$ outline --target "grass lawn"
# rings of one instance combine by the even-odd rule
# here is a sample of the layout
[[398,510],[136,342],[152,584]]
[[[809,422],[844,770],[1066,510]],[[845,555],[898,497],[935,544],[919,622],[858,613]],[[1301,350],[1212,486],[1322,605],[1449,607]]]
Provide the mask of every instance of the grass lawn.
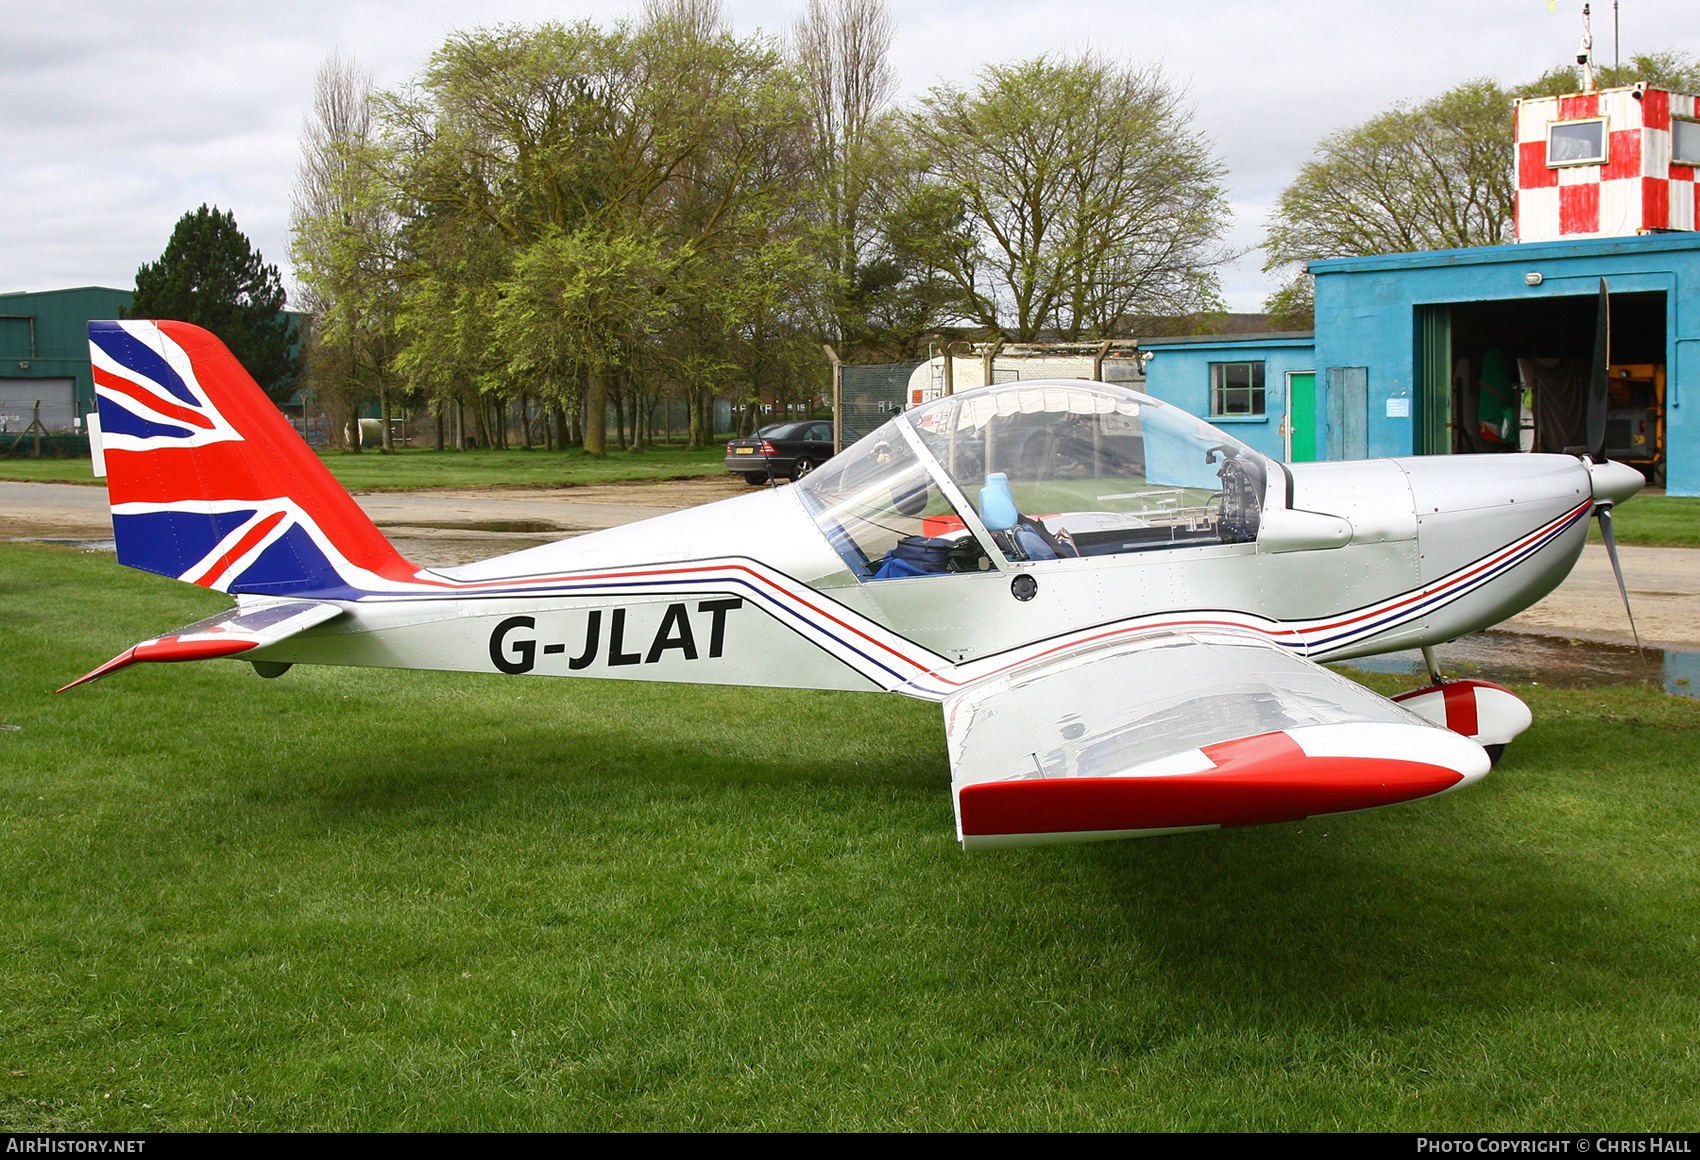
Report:
[[[1638,496],[1613,512],[1614,535],[1619,543],[1654,546],[1700,547],[1700,497]],[[1590,532],[1590,542],[1602,542],[1596,520]]]
[[[636,452],[613,450],[598,458],[574,449],[562,452],[473,450],[464,452],[404,449],[395,453],[326,451],[319,454],[343,485],[351,491],[362,492],[440,487],[558,487],[566,485],[724,475],[724,443],[714,443],[697,452],[663,445]],[[87,459],[0,459],[0,480],[94,483],[91,466]]]
[[50,689],[138,640],[223,607],[225,598],[62,548],[0,544],[0,724],[0,806],[0,1128],[10,1130],[747,1128],[1694,1130],[1700,1106],[1700,704],[1642,689],[1527,691],[1537,722],[1483,785],[1428,803],[1312,822],[1162,839],[964,855],[954,842],[938,707],[894,697],[304,668],[265,682],[239,662],[144,666],[59,697]]
[[93,484],[100,482],[93,475],[90,461],[86,458],[0,458],[0,480],[9,481],[74,483]]
[[347,489],[357,492],[437,487],[558,486],[566,485],[724,475],[724,443],[714,443],[697,452],[663,445],[636,452],[612,449],[604,456],[591,456],[575,449],[560,452],[511,450],[506,452],[485,450],[466,451],[402,450],[392,454],[321,452],[321,457]]

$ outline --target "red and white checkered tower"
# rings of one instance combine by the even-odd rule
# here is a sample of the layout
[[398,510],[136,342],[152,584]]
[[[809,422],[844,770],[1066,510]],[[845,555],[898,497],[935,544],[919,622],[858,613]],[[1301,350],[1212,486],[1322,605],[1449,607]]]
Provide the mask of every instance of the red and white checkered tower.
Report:
[[1694,95],[1639,84],[1555,97],[1526,99],[1516,102],[1516,234],[1518,242],[1540,242],[1563,238],[1619,236],[1666,230],[1696,230],[1697,222],[1695,171],[1700,165],[1700,104]]

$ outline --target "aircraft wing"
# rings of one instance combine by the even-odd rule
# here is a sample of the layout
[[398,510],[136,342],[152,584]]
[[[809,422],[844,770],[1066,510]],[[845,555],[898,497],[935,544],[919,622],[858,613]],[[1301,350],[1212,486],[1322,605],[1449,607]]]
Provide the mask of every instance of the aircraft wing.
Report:
[[232,609],[161,636],[139,643],[59,690],[64,691],[136,663],[200,660],[223,657],[276,643],[343,613],[342,607],[330,602],[299,600],[281,600]]
[[943,702],[960,839],[966,849],[1107,839],[1283,821],[1404,802],[1468,785],[1487,774],[1490,758],[1477,742],[1431,723],[1336,673],[1263,639],[1235,634],[1161,633],[1063,653],[972,684]]

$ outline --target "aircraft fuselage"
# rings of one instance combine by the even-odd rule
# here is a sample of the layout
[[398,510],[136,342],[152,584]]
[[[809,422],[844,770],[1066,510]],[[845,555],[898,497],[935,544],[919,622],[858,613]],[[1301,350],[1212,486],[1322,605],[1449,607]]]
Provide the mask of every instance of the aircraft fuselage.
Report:
[[[1008,666],[1089,640],[1154,630],[1233,629],[1264,635],[1310,659],[1333,660],[1440,643],[1514,615],[1558,586],[1581,553],[1594,500],[1590,468],[1572,457],[1526,455],[1293,465],[1290,501],[1282,475],[1270,478],[1268,502],[1348,520],[1352,538],[1343,546],[1275,552],[1256,540],[1041,561],[997,560],[984,570],[865,582],[849,572],[792,487],[767,490],[443,572],[441,593],[345,600],[346,616],[244,658],[275,663],[343,664],[533,675],[894,691],[931,699]],[[1031,595],[1021,600],[1014,593],[1016,576],[1032,577]]]

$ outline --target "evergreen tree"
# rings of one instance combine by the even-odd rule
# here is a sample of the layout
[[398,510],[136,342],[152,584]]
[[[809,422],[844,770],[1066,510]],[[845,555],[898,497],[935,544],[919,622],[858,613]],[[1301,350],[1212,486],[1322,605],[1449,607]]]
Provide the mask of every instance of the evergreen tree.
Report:
[[233,213],[203,206],[180,219],[161,258],[138,269],[133,303],[126,317],[183,321],[204,327],[217,336],[274,401],[283,401],[295,389],[297,368],[291,349],[290,322],[283,314],[285,295],[277,267],[266,264],[237,226]]

